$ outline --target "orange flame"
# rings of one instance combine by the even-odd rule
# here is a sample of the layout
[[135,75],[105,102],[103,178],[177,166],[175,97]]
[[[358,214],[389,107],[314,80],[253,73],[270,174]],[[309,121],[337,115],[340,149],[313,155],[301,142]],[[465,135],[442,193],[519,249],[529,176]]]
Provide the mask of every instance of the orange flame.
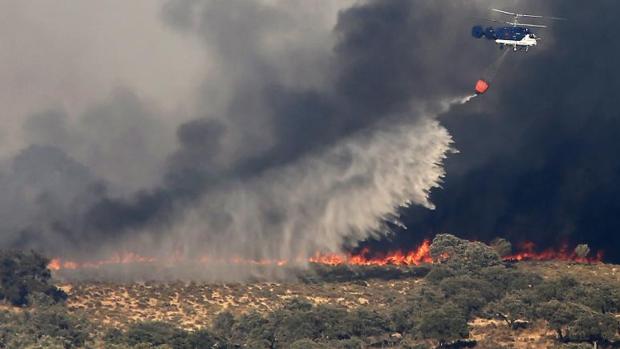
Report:
[[574,250],[570,250],[566,244],[557,249],[546,249],[540,252],[535,251],[536,247],[533,242],[525,242],[520,245],[520,251],[512,255],[504,257],[504,261],[570,261],[580,263],[601,263],[603,259],[603,254],[600,250],[594,257],[581,257],[577,256]]
[[414,250],[409,252],[404,252],[400,250],[391,252],[381,257],[370,257],[370,252],[368,248],[364,248],[357,254],[352,255],[332,254],[317,254],[309,259],[309,262],[313,263],[330,265],[334,266],[343,264],[352,265],[377,266],[392,265],[402,266],[403,265],[419,265],[423,263],[432,263],[432,259],[430,256],[430,241],[425,239],[420,246]]
[[[387,265],[402,266],[419,265],[425,263],[433,263],[430,253],[431,240],[424,240],[422,244],[415,249],[408,252],[400,250],[389,252],[382,255],[372,253],[367,247],[355,254],[323,253],[317,253],[305,261],[306,262],[333,266],[346,265],[371,266],[383,266]],[[64,270],[73,270],[85,268],[98,268],[108,265],[116,265],[144,263],[163,263],[173,265],[183,260],[180,256],[176,255],[164,260],[153,257],[148,257],[129,252],[130,253],[120,253],[108,259],[86,262],[78,262],[56,258],[52,259],[48,265],[49,269],[53,271]],[[548,249],[541,252],[536,252],[534,243],[526,242],[520,245],[520,251],[512,255],[504,257],[504,261],[571,261],[581,263],[601,263],[603,255],[599,252],[595,257],[579,257],[566,246],[556,249]],[[204,255],[195,261],[206,265],[210,263],[219,264],[248,265],[265,266],[277,266],[282,267],[288,265],[291,261],[285,260],[272,260],[268,259],[256,260],[236,256],[226,259],[213,259]],[[296,262],[305,262],[302,259]]]
[[84,262],[78,262],[67,260],[63,260],[60,258],[53,258],[48,265],[49,270],[57,271],[62,269],[69,270],[73,270],[85,268],[98,268],[102,266],[109,265],[143,263],[153,263],[157,261],[154,257],[146,257],[130,252],[128,253],[120,253],[109,258],[101,260]]
[[54,271],[60,270],[62,268],[61,263],[59,259],[51,259],[47,267],[51,270]]

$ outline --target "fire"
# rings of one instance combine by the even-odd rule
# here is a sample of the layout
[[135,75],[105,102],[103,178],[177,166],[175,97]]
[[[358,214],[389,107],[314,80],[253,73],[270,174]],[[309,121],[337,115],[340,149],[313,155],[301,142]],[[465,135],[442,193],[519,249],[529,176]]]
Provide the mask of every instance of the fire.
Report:
[[603,259],[603,254],[600,250],[594,257],[580,257],[572,250],[568,248],[568,245],[564,245],[557,249],[546,249],[540,252],[536,252],[536,245],[532,242],[525,242],[520,245],[520,251],[512,255],[504,257],[504,260],[509,261],[569,261],[581,263],[600,263]]
[[48,267],[49,269],[53,271],[56,271],[61,269],[61,263],[59,259],[53,259],[49,262]]
[[416,249],[409,252],[404,252],[400,250],[391,252],[379,257],[372,257],[369,248],[364,248],[359,253],[350,255],[334,254],[317,254],[313,257],[309,259],[309,262],[314,263],[330,265],[334,266],[343,264],[352,265],[374,266],[393,265],[401,266],[404,265],[419,265],[423,263],[432,263],[432,259],[430,255],[430,240],[424,240],[422,244]]
[[67,270],[73,270],[85,268],[98,268],[107,265],[129,264],[138,263],[153,263],[157,261],[156,258],[141,256],[131,252],[128,253],[119,253],[107,259],[84,262],[79,262],[67,260],[63,260],[60,258],[53,258],[48,265],[49,270],[57,271],[62,269]]
[[[433,263],[430,253],[431,240],[425,240],[416,248],[407,252],[399,250],[381,254],[372,252],[368,247],[356,253],[345,254],[339,253],[318,253],[306,260],[295,260],[296,264],[306,262],[333,266],[346,265],[371,266],[383,266],[387,265],[400,266],[409,266],[427,263]],[[153,257],[142,256],[135,253],[120,253],[110,258],[96,261],[84,262],[79,262],[55,258],[50,261],[48,268],[53,271],[64,270],[73,270],[85,268],[98,268],[109,265],[160,263],[166,265],[175,265],[183,260],[180,256],[176,255],[166,259],[160,259]],[[519,252],[502,258],[506,261],[571,261],[581,263],[601,263],[603,255],[599,252],[595,257],[580,257],[566,246],[556,249],[548,249],[536,253],[536,246],[529,241],[519,245]],[[220,264],[239,265],[272,266],[283,267],[293,263],[288,260],[280,260],[264,259],[258,260],[235,256],[224,259],[216,259],[203,256],[194,261],[203,264]]]

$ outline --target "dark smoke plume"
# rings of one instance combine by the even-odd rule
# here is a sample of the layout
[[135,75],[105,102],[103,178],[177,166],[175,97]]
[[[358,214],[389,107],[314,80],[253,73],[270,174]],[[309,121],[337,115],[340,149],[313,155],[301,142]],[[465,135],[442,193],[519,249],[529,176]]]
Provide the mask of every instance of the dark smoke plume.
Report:
[[585,4],[574,1],[548,1],[544,14],[566,17],[568,21],[553,24],[552,28],[539,33],[544,37],[540,48],[525,55],[510,55],[495,81],[490,94],[477,104],[448,113],[443,119],[461,153],[447,160],[447,177],[442,189],[434,190],[431,197],[438,209],[432,212],[413,208],[404,214],[404,221],[412,230],[398,234],[391,244],[401,246],[411,244],[419,237],[450,230],[465,237],[489,240],[497,236],[507,237],[514,242],[533,241],[542,248],[566,243],[574,245],[584,242],[605,253],[605,259],[612,262],[620,262],[619,217],[617,213],[620,207],[620,161],[617,155],[620,150],[617,97],[620,86],[620,70],[617,66],[620,56],[620,44],[609,30],[615,23],[620,4],[613,1],[601,1]]
[[[49,253],[83,257],[124,249],[149,254],[179,253],[188,257],[238,255],[256,259],[305,257],[317,250],[336,251],[371,238],[382,238],[399,220],[402,205],[413,205],[404,220],[411,232],[396,235],[404,239],[424,237],[440,229],[473,234],[475,224],[490,223],[476,234],[499,231],[498,221],[509,222],[523,212],[517,209],[496,215],[499,208],[517,204],[499,203],[495,189],[508,190],[504,181],[536,164],[542,172],[546,164],[528,160],[525,154],[537,153],[525,139],[550,139],[547,128],[518,137],[515,130],[526,130],[542,111],[558,113],[558,107],[573,112],[575,107],[560,106],[560,96],[552,99],[549,78],[559,79],[554,88],[561,91],[570,78],[559,78],[561,58],[577,50],[560,44],[563,36],[575,34],[572,25],[554,30],[548,47],[512,63],[500,74],[493,89],[506,91],[453,110],[442,118],[458,137],[456,147],[466,152],[449,163],[448,182],[429,199],[429,192],[440,185],[444,175],[443,162],[452,147],[452,136],[435,118],[450,109],[451,103],[468,94],[479,74],[500,55],[490,43],[473,41],[469,33],[473,18],[485,15],[491,1],[364,1],[342,8],[329,1],[319,9],[305,1],[172,0],[159,11],[162,20],[174,34],[204,51],[204,77],[182,108],[160,108],[130,89],[121,89],[75,116],[61,108],[33,115],[24,126],[25,149],[6,164],[2,183],[11,195],[2,205],[0,214],[11,218],[3,228],[3,246],[45,248]],[[570,16],[571,7],[514,0],[512,6]],[[490,214],[466,219],[455,201],[467,206],[462,212],[480,207],[467,202],[481,197]],[[469,131],[482,125],[497,127],[490,132]],[[491,140],[501,134],[504,142],[516,138],[515,146]],[[509,168],[487,167],[495,161],[511,164]],[[490,185],[482,190],[474,190],[478,181]],[[327,18],[336,11],[340,10],[335,23]],[[530,84],[540,95],[531,99]],[[524,110],[523,104],[541,101]],[[557,120],[548,116],[550,129]],[[525,203],[528,192],[519,191]],[[557,65],[543,69],[550,60]],[[437,205],[437,213],[426,212]],[[39,174],[56,173],[57,178]]]

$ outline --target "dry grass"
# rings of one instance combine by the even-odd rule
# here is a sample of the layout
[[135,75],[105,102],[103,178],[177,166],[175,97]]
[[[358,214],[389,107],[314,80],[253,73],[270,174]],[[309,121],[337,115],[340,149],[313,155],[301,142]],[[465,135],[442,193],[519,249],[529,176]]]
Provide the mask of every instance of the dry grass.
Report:
[[[69,295],[68,307],[72,311],[86,312],[92,322],[103,329],[112,326],[121,328],[134,321],[159,320],[174,323],[188,330],[194,330],[210,325],[217,314],[223,311],[230,311],[236,315],[252,311],[266,313],[280,307],[289,299],[304,298],[316,304],[340,305],[350,309],[360,307],[382,310],[405,301],[412,290],[424,283],[424,279],[410,278],[399,280],[374,280],[353,282],[311,283],[293,282],[281,283],[224,284],[192,283],[91,283],[82,282],[60,285]],[[554,333],[547,330],[543,322],[535,323],[527,329],[511,330],[504,322],[485,319],[477,319],[471,323],[471,337],[479,342],[477,348],[488,349],[510,348],[521,349],[550,348],[554,346]],[[602,281],[620,284],[620,271],[617,266],[600,264],[592,265],[558,262],[521,262],[516,268],[535,272],[546,278],[557,278],[563,276],[572,276],[584,282],[598,282]]]
[[511,330],[506,323],[502,321],[483,319],[477,319],[470,323],[471,329],[471,337],[480,343],[476,348],[487,349],[509,348],[520,349],[541,349],[553,347],[555,342],[555,333],[549,331],[543,322],[537,323],[527,329],[515,330]]
[[360,283],[329,283],[319,284],[289,283],[223,284],[219,285],[188,283],[143,283],[125,284],[103,283],[79,283],[71,285],[61,285],[69,294],[68,306],[70,310],[86,312],[95,324],[106,326],[122,326],[130,322],[149,320],[155,320],[172,322],[190,330],[208,326],[218,313],[227,310],[235,314],[245,313],[253,310],[262,313],[271,311],[281,306],[285,301],[296,298],[304,298],[316,304],[326,304],[343,306],[349,308],[364,306],[382,309],[396,300],[405,298],[408,292],[419,280],[409,279],[386,282],[378,281],[370,281],[366,284]]

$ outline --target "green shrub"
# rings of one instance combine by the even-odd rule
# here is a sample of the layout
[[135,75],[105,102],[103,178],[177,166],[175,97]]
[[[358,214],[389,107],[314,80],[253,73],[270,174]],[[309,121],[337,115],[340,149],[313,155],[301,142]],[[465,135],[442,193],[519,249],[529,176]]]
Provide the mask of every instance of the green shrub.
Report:
[[232,332],[236,322],[234,316],[229,311],[225,311],[218,314],[214,320],[212,326],[213,331],[220,336],[227,338],[231,338],[234,332]]
[[430,282],[436,284],[440,283],[443,280],[447,278],[453,277],[457,275],[457,271],[451,267],[447,265],[441,264],[434,264],[429,273],[426,275],[425,279]]
[[350,338],[352,339],[348,339],[330,342],[329,345],[330,348],[343,349],[361,349],[365,348],[365,344],[361,339],[357,338]]
[[397,304],[390,310],[391,318],[395,330],[402,333],[410,334],[415,333],[417,326],[422,315],[432,310],[437,308],[439,304],[443,304],[445,301],[445,297],[437,288],[425,286],[415,291],[407,300],[405,304]]
[[500,300],[487,305],[487,313],[494,317],[498,317],[507,322],[508,325],[512,328],[517,320],[526,320],[531,318],[532,310],[529,304],[527,304],[521,293],[510,293]]
[[594,311],[599,312],[603,314],[620,312],[620,290],[617,286],[604,283],[599,283],[595,284],[581,285],[568,289],[565,298],[573,302],[577,302],[587,306]]
[[62,343],[63,347],[68,349],[82,347],[88,338],[91,331],[88,322],[83,319],[68,314],[64,308],[60,306],[55,306],[51,307],[43,307],[33,310],[21,313],[14,313],[6,312],[0,313],[0,346],[9,348],[46,347],[40,343],[45,343],[50,347],[55,347],[57,343]]
[[165,344],[169,344],[174,348],[190,348],[186,332],[168,323],[153,321],[149,321],[147,322],[142,322],[130,325],[125,334],[125,341],[127,344],[134,345],[145,343],[154,346]]
[[618,330],[618,322],[613,315],[605,314],[601,314],[593,312],[585,312],[578,315],[577,317],[568,327],[566,338],[568,340],[578,342],[584,341],[594,343],[592,342],[597,342],[601,343],[605,342],[609,342],[613,340]]
[[291,343],[297,340],[304,339],[310,339],[319,341],[333,339],[344,339],[350,337],[350,327],[347,326],[348,312],[344,309],[331,306],[319,306],[315,307],[308,303],[301,301],[293,301],[283,308],[272,313],[268,318],[271,328],[274,328],[274,338],[279,343]]
[[377,312],[368,310],[363,308],[360,308],[349,313],[346,319],[346,325],[349,329],[350,336],[363,337],[378,336],[391,331],[392,327],[389,320]]
[[417,327],[418,334],[423,338],[436,340],[442,345],[452,341],[468,337],[469,333],[469,328],[467,320],[459,308],[452,304],[448,303],[435,310],[429,311],[421,316],[419,325]]
[[50,263],[48,259],[34,252],[26,253],[15,251],[0,251],[0,299],[7,299],[12,305],[21,306],[29,305],[30,296],[36,294],[41,294],[46,295],[56,302],[63,301],[66,299],[67,295],[62,291],[50,284],[51,274],[47,266]]
[[259,341],[265,340],[271,343],[274,341],[274,329],[267,319],[256,312],[251,312],[241,316],[236,322],[233,327],[232,332],[234,340],[240,342],[244,343],[248,341]]
[[502,290],[498,289],[495,285],[481,279],[466,275],[443,279],[439,285],[445,296],[453,303],[462,309],[468,317],[472,314],[478,314],[486,304],[500,297]]
[[511,255],[513,250],[511,242],[505,239],[501,238],[495,238],[490,244],[491,247],[497,252],[500,257],[506,257]]
[[549,327],[557,332],[558,339],[563,340],[568,326],[574,321],[584,312],[583,308],[571,303],[561,302],[557,300],[553,300],[542,304],[537,309],[537,315],[548,322]]
[[585,258],[589,255],[591,251],[589,246],[586,244],[581,244],[577,246],[576,247],[574,250],[575,255],[580,258]]
[[449,234],[439,234],[434,239],[430,247],[431,256],[435,262],[445,264],[459,272],[472,272],[483,268],[502,264],[503,263],[498,253],[492,248],[480,242],[472,242],[458,238]]
[[494,288],[504,293],[527,289],[531,289],[531,288],[541,284],[544,280],[540,276],[530,272],[526,272],[510,268],[503,265],[497,265],[481,269],[476,275],[477,277],[482,279],[493,285]]
[[319,349],[328,348],[311,340],[307,339],[302,339],[296,341],[290,345],[290,349]]
[[117,329],[109,330],[104,337],[104,341],[109,344],[120,346],[124,345],[134,348],[150,348],[195,349],[210,348],[217,344],[219,348],[226,348],[228,344],[226,342],[219,339],[207,330],[200,330],[193,332],[185,331],[167,323],[154,321],[131,324],[125,333]]
[[558,279],[546,281],[541,283],[535,287],[533,291],[537,302],[541,303],[553,300],[563,301],[568,299],[568,296],[574,293],[580,286],[577,280],[571,277],[564,276]]

